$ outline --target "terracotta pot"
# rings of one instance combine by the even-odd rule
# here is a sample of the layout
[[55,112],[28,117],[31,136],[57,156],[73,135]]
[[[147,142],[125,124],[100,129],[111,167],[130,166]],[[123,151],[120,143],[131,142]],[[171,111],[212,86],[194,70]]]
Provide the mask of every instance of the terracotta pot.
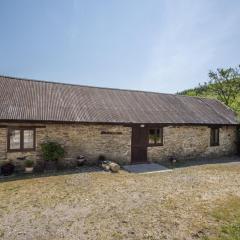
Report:
[[28,173],[32,173],[33,171],[33,167],[25,167],[25,172]]

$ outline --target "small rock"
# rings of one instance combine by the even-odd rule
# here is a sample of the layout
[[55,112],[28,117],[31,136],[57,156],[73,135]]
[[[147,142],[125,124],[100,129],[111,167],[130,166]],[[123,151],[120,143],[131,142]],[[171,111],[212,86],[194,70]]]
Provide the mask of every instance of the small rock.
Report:
[[112,172],[118,172],[120,170],[120,166],[116,163],[111,162],[109,165]]

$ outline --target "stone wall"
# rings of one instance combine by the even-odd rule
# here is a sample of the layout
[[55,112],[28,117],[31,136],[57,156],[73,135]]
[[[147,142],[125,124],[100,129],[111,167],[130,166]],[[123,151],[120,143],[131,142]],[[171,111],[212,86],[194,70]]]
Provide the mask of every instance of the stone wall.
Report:
[[0,128],[0,161],[4,161],[7,157],[6,155],[7,145],[7,129],[5,128]]
[[164,127],[163,132],[163,139],[164,143],[163,146],[148,147],[148,160],[150,161],[159,162],[167,160],[170,156],[174,156],[180,160],[187,159],[211,157],[215,157],[219,156],[230,155],[236,153],[236,127],[224,127],[220,128],[220,146],[210,146],[210,128],[206,126],[183,126],[175,127]]
[[[89,163],[93,163],[98,159],[99,155],[104,155],[107,159],[116,161],[122,164],[125,163],[129,163],[131,158],[131,128],[122,126],[110,125],[103,125],[69,124],[48,124],[46,128],[42,128],[38,130],[37,134],[37,151],[40,152],[40,143],[46,140],[53,140],[58,142],[63,145],[66,152],[66,158],[75,158],[79,155],[84,155],[88,159]],[[102,134],[102,132],[106,132],[109,134]]]
[[[77,155],[85,155],[89,163],[95,163],[100,155],[104,155],[107,159],[116,161],[122,164],[125,163],[130,163],[131,155],[131,128],[127,127],[112,125],[97,125],[75,124],[47,124],[45,128],[36,128],[36,151],[30,152],[7,152],[7,128],[0,128],[0,161],[11,160],[16,164],[20,162],[15,160],[19,157],[27,156],[35,161],[42,159],[41,152],[41,143],[47,140],[51,140],[56,141],[62,145],[66,152],[65,160],[62,160],[62,164],[72,158],[76,159]],[[103,131],[106,134],[102,134]]]
[[[48,124],[43,128],[36,128],[36,152],[26,152],[22,153],[18,152],[7,153],[7,128],[0,128],[0,164],[9,159],[15,162],[17,157],[28,156],[33,159],[38,161],[42,160],[40,148],[41,143],[47,140],[53,140],[62,144],[66,151],[66,158],[62,163],[64,164],[80,155],[85,155],[90,163],[95,163],[100,155],[104,155],[107,159],[115,161],[121,164],[131,163],[131,127],[112,125],[66,124]],[[210,128],[203,126],[183,126],[175,127],[164,127],[163,132],[163,146],[152,147],[148,147],[148,160],[158,162],[166,160],[171,156],[175,156],[179,159],[189,159],[201,157],[213,157],[232,154],[236,152],[236,146],[234,143],[236,140],[236,127],[224,127],[220,128],[220,146],[210,147]]]

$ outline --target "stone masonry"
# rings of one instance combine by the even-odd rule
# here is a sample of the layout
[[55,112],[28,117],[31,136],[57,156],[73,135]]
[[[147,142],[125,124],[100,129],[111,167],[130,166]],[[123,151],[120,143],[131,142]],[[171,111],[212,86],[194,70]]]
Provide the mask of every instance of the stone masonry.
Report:
[[[0,128],[0,164],[7,160],[11,160],[15,162],[17,157],[27,156],[35,160],[41,160],[40,144],[46,140],[53,140],[59,142],[64,148],[66,152],[66,157],[61,162],[67,165],[71,159],[75,159],[79,155],[85,155],[89,163],[95,163],[100,155],[104,155],[107,159],[115,161],[121,164],[129,164],[131,161],[131,127],[127,127],[118,125],[70,124],[46,124],[46,128],[36,128],[36,151],[23,153],[15,152],[7,153],[7,128]],[[163,146],[148,147],[148,161],[160,162],[169,158],[169,156],[175,156],[179,159],[191,159],[199,157],[212,157],[235,154],[236,150],[236,127],[227,126],[220,128],[220,146],[210,147],[210,128],[206,126],[182,126],[172,127],[164,127],[163,132]]]
[[16,163],[16,158],[26,156],[34,160],[41,160],[41,143],[47,140],[51,140],[56,141],[64,147],[66,153],[65,158],[61,160],[62,164],[72,164],[71,161],[80,155],[84,155],[90,164],[95,163],[100,155],[104,155],[107,159],[115,161],[121,164],[129,163],[131,158],[131,128],[121,126],[109,125],[97,125],[75,124],[47,124],[45,128],[36,128],[36,151],[32,152],[7,152],[7,128],[0,128],[0,161],[4,161],[11,160]]
[[[73,125],[65,124],[56,124],[52,125],[47,125],[46,128],[43,128],[38,131],[37,138],[38,143],[37,150],[39,151],[40,143],[48,139],[56,141],[63,145],[66,152],[66,158],[75,158],[79,155],[83,155],[87,158],[89,163],[93,163],[97,161],[99,155],[104,155],[107,159],[115,161],[122,164],[130,162],[131,154],[131,128],[121,126],[107,125],[101,125],[71,124]],[[107,132],[112,134],[102,134],[102,132]],[[113,134],[115,133],[121,133],[119,134]]]
[[176,127],[170,126],[172,127],[165,127],[163,130],[163,146],[151,147],[148,148],[148,160],[156,162],[167,160],[169,156],[173,156],[181,160],[185,159],[204,158],[209,158],[218,157],[226,155],[231,155],[236,153],[236,127],[228,126],[220,128],[219,138],[220,144],[219,146],[210,146],[210,128],[206,126],[186,126]]

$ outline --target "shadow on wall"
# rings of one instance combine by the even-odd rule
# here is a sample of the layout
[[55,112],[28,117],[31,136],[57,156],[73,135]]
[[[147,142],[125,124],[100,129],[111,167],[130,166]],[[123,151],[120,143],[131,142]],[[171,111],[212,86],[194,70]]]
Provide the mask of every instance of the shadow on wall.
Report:
[[240,155],[240,127],[238,127],[237,132],[237,150],[239,157]]

